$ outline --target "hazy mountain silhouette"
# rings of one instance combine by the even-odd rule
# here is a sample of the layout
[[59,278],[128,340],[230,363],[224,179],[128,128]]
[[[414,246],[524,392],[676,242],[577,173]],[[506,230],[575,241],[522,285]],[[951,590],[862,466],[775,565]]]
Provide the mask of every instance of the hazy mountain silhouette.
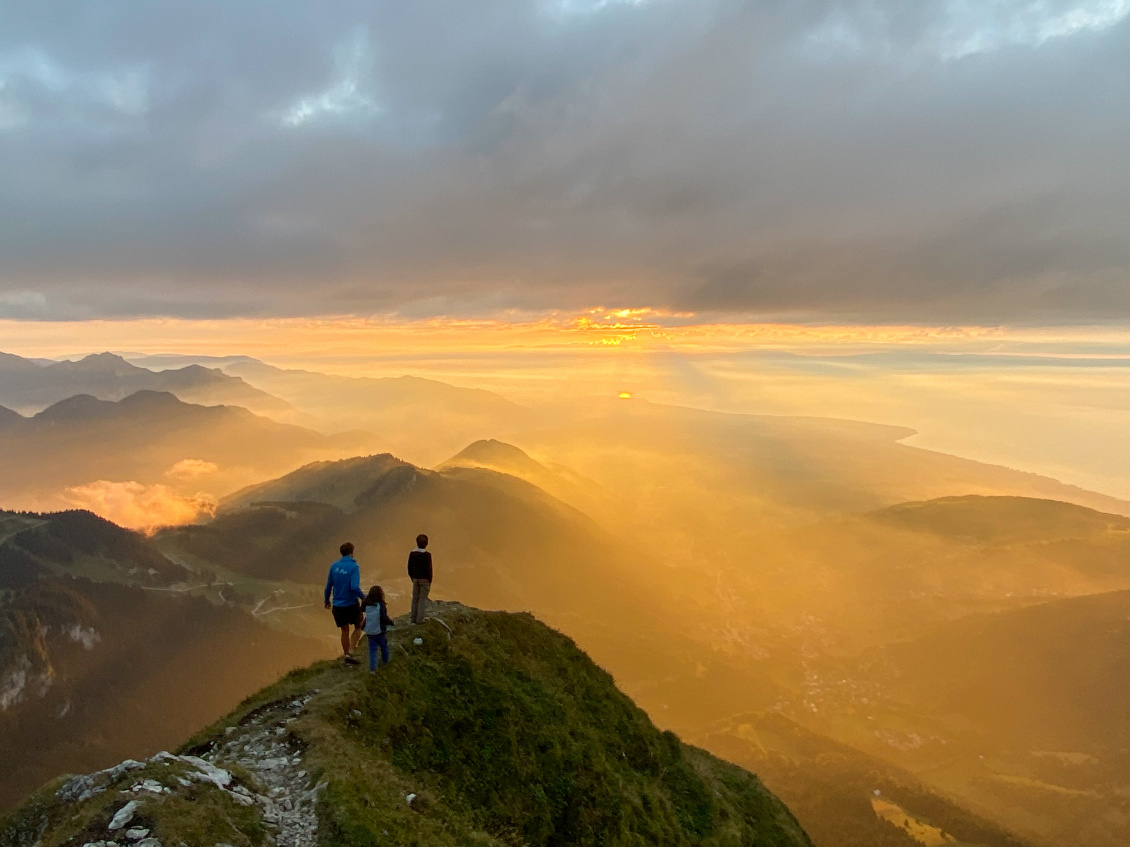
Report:
[[[1022,496],[1062,500],[1113,513],[1130,515],[1130,503],[1045,477],[901,444],[915,432],[905,427],[837,419],[723,413],[636,401],[595,401],[578,406],[523,407],[485,390],[461,388],[419,377],[357,378],[278,368],[247,357],[162,357],[135,358],[156,367],[197,361],[217,366],[322,421],[321,428],[347,423],[380,434],[388,450],[423,467],[449,463],[472,441],[515,443],[537,456],[554,458],[541,464],[583,485],[595,480],[605,501],[595,505],[617,521],[634,517],[666,529],[659,549],[685,546],[674,534],[722,535],[736,522],[745,527],[810,520],[828,514],[871,510],[909,501],[970,494]],[[487,458],[477,448],[458,461],[501,470],[533,481],[572,503],[574,498],[529,467],[523,471],[496,450]],[[699,504],[717,500],[713,518],[704,526]],[[653,504],[655,488],[663,490],[662,504]]]
[[1055,500],[1000,496],[964,496],[943,498],[925,502],[904,503],[873,514],[873,520],[916,531],[927,531],[942,536],[966,541],[993,544],[1032,544],[1060,542],[1072,539],[1103,537],[1130,531],[1130,517],[1108,514],[1084,507]]
[[[363,432],[329,436],[295,426],[276,423],[238,407],[188,405],[169,393],[141,391],[115,402],[81,395],[63,400],[32,417],[10,423],[0,431],[0,450],[4,454],[3,473],[0,477],[0,504],[20,508],[52,506],[66,501],[61,496],[66,488],[103,480],[160,484],[189,496],[202,489],[219,496],[257,479],[271,477],[315,458],[348,455],[372,445],[374,438]],[[186,460],[194,463],[182,474],[177,464]]]
[[478,467],[492,469],[524,478],[531,476],[551,477],[551,471],[544,465],[536,461],[519,448],[496,439],[483,439],[469,445],[454,456],[443,463],[440,467]]
[[9,354],[0,354],[0,403],[26,414],[33,413],[76,394],[86,394],[105,400],[119,400],[141,390],[172,392],[183,401],[210,405],[225,404],[239,405],[261,413],[281,414],[291,409],[287,403],[220,370],[196,365],[156,372],[131,364],[121,357],[110,353],[88,355],[77,361],[61,361],[43,365]]
[[310,371],[279,368],[248,357],[211,358],[207,357],[138,357],[135,361],[160,366],[196,361],[221,367],[223,371],[282,399],[321,422],[320,428],[341,428],[343,424],[380,434],[390,451],[427,467],[436,464],[475,439],[506,436],[541,418],[533,412],[490,391],[458,387],[435,380],[412,376],[370,378],[337,376]]
[[478,468],[492,470],[522,479],[537,486],[553,496],[581,509],[591,516],[605,516],[614,509],[602,487],[565,466],[553,463],[547,465],[535,460],[518,447],[495,439],[484,439],[474,442],[438,466],[436,470],[447,470],[459,468]]

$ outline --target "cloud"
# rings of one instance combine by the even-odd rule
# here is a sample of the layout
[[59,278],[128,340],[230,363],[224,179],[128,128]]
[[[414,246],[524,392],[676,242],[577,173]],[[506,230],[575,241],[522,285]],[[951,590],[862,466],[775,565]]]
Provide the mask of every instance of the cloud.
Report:
[[164,474],[169,477],[181,481],[190,480],[216,473],[220,469],[216,463],[198,459],[187,458],[174,463]]
[[336,118],[356,117],[367,118],[378,114],[381,110],[377,103],[364,92],[366,80],[371,77],[372,65],[371,47],[366,29],[362,26],[345,42],[334,50],[335,78],[329,86],[317,94],[301,97],[282,113],[281,122],[286,126],[296,128],[327,117]]
[[147,315],[194,318],[575,309],[601,304],[746,313],[781,319],[972,321],[1107,320],[1129,317],[1130,131],[1125,69],[1130,59],[1130,0],[795,0],[776,4],[725,0],[524,0],[488,5],[429,0],[408,4],[284,0],[154,6],[117,0],[78,10],[52,3],[1,2],[6,23],[0,35],[0,318],[75,319]]
[[191,497],[182,495],[166,485],[148,485],[133,481],[124,482],[101,480],[67,489],[64,496],[75,507],[89,510],[120,525],[150,533],[160,527],[191,523],[203,517],[213,515],[218,501],[209,494],[199,493]]

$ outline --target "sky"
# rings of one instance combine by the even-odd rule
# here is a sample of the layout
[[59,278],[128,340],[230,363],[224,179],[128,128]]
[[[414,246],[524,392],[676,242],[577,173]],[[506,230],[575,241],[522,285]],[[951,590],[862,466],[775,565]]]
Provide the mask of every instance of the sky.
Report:
[[1130,498],[1130,369],[1130,0],[417,0],[402,2],[56,0],[0,1],[0,350],[35,357],[103,351],[254,355],[276,363],[356,375],[416,373],[530,400],[618,394],[729,411],[852,417],[914,427],[916,444],[1029,469]]
[[1120,322],[1130,317],[1130,0],[761,0],[417,0],[405,2],[42,0],[31,3],[0,1],[0,319],[33,320],[366,317],[477,319],[629,308],[696,314],[705,322],[1047,326]]

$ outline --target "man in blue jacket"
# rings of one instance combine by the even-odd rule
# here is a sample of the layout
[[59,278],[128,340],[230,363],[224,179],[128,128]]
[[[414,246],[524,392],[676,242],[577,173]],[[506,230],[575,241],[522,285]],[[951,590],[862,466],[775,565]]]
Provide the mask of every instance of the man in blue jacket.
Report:
[[[355,666],[360,662],[351,654],[362,636],[361,621],[362,615],[360,603],[364,600],[365,594],[361,591],[359,566],[353,557],[354,545],[348,541],[340,546],[341,558],[332,564],[329,570],[325,591],[325,608],[331,609],[331,592],[333,597],[332,610],[335,623],[340,629],[344,663]],[[352,636],[349,631],[351,625],[354,629]]]

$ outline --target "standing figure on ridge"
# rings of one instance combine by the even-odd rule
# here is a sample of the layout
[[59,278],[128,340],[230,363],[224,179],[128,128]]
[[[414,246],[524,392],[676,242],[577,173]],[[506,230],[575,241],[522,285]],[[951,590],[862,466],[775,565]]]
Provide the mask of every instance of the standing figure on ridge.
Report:
[[417,548],[410,552],[407,566],[408,574],[412,581],[413,589],[411,611],[411,622],[415,624],[422,624],[425,619],[429,594],[433,577],[432,560],[431,553],[426,550],[429,542],[428,535],[421,534],[416,537]]
[[[331,592],[333,596],[332,609],[335,624],[340,630],[344,663],[356,666],[359,662],[353,655],[353,651],[362,636],[362,609],[360,604],[365,598],[365,594],[361,591],[359,566],[353,557],[354,545],[348,541],[340,546],[341,558],[330,566],[325,589],[325,608],[331,609]],[[350,626],[354,629],[351,635]]]

